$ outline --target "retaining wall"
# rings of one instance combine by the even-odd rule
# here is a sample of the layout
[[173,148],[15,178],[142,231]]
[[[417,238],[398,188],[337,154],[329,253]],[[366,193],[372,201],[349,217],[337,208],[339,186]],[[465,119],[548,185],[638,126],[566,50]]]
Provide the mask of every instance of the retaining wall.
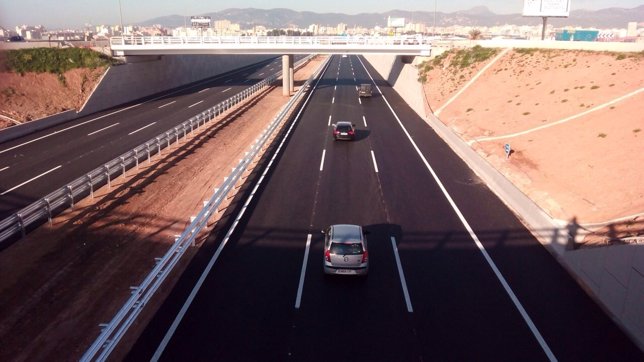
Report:
[[96,112],[185,85],[274,57],[270,55],[171,55],[173,56],[135,57],[129,57],[127,63],[110,67],[98,86],[79,114],[84,115]]
[[271,55],[173,55],[175,56],[129,58],[127,63],[113,66],[108,69],[95,89],[80,111],[68,111],[5,129],[0,131],[0,144],[43,129],[67,122],[78,117],[109,109],[130,102],[208,78],[265,60],[276,57]]
[[[364,55],[368,62],[379,72],[421,118],[429,124],[488,186],[506,204],[513,209],[554,256],[632,338],[644,351],[644,245],[627,245],[603,247],[592,249],[571,250],[567,247],[568,241],[568,231],[565,226],[559,225],[515,186],[472,149],[458,136],[435,117],[425,102],[422,86],[418,80],[418,73],[414,64],[403,64],[398,56],[387,55]],[[418,63],[420,58],[413,62]]]

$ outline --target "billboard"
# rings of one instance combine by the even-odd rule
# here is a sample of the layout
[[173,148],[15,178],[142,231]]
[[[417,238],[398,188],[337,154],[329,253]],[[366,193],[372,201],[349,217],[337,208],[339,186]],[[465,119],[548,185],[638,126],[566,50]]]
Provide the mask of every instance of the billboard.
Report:
[[388,17],[388,27],[401,28],[403,28],[405,25],[405,18],[396,18]]
[[546,17],[568,17],[570,12],[570,6],[571,0],[524,0],[523,16]]
[[191,16],[190,20],[192,29],[193,28],[209,28],[211,24],[211,17],[209,16]]

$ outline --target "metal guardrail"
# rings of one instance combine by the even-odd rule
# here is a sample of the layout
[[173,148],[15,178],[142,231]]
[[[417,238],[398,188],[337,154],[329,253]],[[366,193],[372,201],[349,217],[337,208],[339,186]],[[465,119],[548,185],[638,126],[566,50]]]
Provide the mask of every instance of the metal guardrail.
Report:
[[157,264],[139,286],[132,288],[132,295],[125,303],[113,318],[109,324],[102,325],[103,329],[99,336],[84,354],[80,361],[103,361],[107,359],[112,351],[147,303],[158,289],[188,248],[193,244],[196,238],[206,225],[208,221],[239,180],[251,162],[265,145],[282,122],[286,116],[308,90],[312,81],[317,77],[324,66],[322,66],[300,89],[268,126],[243,158],[232,171],[220,188],[218,188],[194,220],[184,231],[162,258],[158,260]]
[[[22,209],[16,213],[0,222],[0,243],[19,233],[24,236],[28,227],[41,222],[46,218],[51,223],[53,215],[67,207],[74,207],[75,202],[87,196],[93,196],[95,188],[106,184],[111,187],[111,180],[116,176],[123,175],[131,168],[138,167],[141,160],[146,158],[150,163],[151,155],[158,154],[173,143],[177,143],[189,133],[204,125],[233,106],[275,82],[281,75],[281,71],[234,95],[222,102],[140,145],[56,190]],[[313,56],[312,55],[298,61],[295,65],[296,68],[300,67]]]

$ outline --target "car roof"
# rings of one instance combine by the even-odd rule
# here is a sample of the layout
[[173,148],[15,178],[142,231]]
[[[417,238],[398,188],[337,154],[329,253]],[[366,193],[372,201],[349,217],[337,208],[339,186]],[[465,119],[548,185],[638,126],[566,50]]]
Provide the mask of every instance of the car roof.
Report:
[[347,243],[352,242],[360,242],[362,238],[361,228],[359,225],[343,224],[332,225],[333,230],[332,241],[337,242]]
[[336,124],[336,126],[345,125],[352,126],[352,123],[348,121],[338,121]]

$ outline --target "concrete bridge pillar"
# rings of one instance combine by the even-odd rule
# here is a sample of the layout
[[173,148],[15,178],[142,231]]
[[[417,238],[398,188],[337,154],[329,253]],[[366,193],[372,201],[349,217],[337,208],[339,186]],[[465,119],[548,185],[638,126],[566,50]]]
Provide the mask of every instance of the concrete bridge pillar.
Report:
[[282,55],[282,76],[283,80],[282,84],[283,88],[283,96],[290,96],[293,92],[294,88],[293,81],[293,55]]

